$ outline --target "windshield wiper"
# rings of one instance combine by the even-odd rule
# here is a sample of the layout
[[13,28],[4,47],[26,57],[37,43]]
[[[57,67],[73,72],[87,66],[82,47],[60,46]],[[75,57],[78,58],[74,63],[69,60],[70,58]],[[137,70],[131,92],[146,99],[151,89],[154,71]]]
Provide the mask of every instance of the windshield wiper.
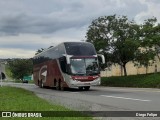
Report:
[[83,72],[82,72],[78,72],[75,74],[87,74]]

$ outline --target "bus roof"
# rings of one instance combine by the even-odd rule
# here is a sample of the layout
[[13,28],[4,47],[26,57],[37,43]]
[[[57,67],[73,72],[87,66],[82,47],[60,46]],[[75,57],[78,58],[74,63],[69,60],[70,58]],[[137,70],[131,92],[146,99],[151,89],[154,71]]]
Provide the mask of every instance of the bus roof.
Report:
[[[65,52],[70,53],[68,54],[73,53],[74,53],[73,50],[77,48],[77,45],[88,45],[92,46],[92,50],[90,50],[94,52],[92,54],[96,55],[95,49],[93,45],[91,43],[87,42],[63,42],[55,46],[51,47],[47,49],[46,49],[40,53],[39,53],[32,58],[39,56],[44,53],[55,48],[59,49],[58,48],[58,46],[61,46],[62,49],[62,45],[63,46],[68,48],[65,48]],[[75,46],[73,49],[74,44]],[[83,51],[86,52],[88,51]]]

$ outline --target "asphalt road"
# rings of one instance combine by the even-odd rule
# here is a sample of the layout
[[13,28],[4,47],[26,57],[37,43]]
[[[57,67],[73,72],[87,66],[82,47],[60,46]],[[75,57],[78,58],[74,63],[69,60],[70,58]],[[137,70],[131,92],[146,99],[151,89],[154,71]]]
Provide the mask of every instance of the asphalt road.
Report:
[[135,88],[105,87],[93,87],[88,91],[80,91],[77,89],[69,89],[65,91],[58,91],[54,89],[43,88],[43,89],[36,86],[32,84],[12,83],[3,83],[3,85],[7,85],[12,86],[21,87],[34,92],[35,93],[40,97],[57,104],[60,104],[75,110],[86,111],[160,111],[160,89],[140,88]]

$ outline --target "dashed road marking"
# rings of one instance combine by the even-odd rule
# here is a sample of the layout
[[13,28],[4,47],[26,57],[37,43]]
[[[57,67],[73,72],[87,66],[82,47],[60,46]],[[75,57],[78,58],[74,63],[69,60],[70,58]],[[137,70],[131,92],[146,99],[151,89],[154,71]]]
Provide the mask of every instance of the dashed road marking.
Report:
[[134,98],[123,97],[113,96],[101,95],[100,96],[111,98],[124,99],[128,100],[141,101],[146,102],[150,102],[151,100],[138,99]]

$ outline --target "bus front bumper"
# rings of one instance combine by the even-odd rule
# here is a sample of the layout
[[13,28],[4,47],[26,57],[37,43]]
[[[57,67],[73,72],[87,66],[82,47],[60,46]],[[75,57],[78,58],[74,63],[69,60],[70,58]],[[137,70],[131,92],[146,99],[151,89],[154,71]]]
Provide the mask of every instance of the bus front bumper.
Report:
[[91,86],[100,85],[101,83],[101,82],[100,78],[98,78],[94,80],[89,82],[83,82],[76,80],[71,80],[70,83],[69,87],[76,87],[87,86]]

